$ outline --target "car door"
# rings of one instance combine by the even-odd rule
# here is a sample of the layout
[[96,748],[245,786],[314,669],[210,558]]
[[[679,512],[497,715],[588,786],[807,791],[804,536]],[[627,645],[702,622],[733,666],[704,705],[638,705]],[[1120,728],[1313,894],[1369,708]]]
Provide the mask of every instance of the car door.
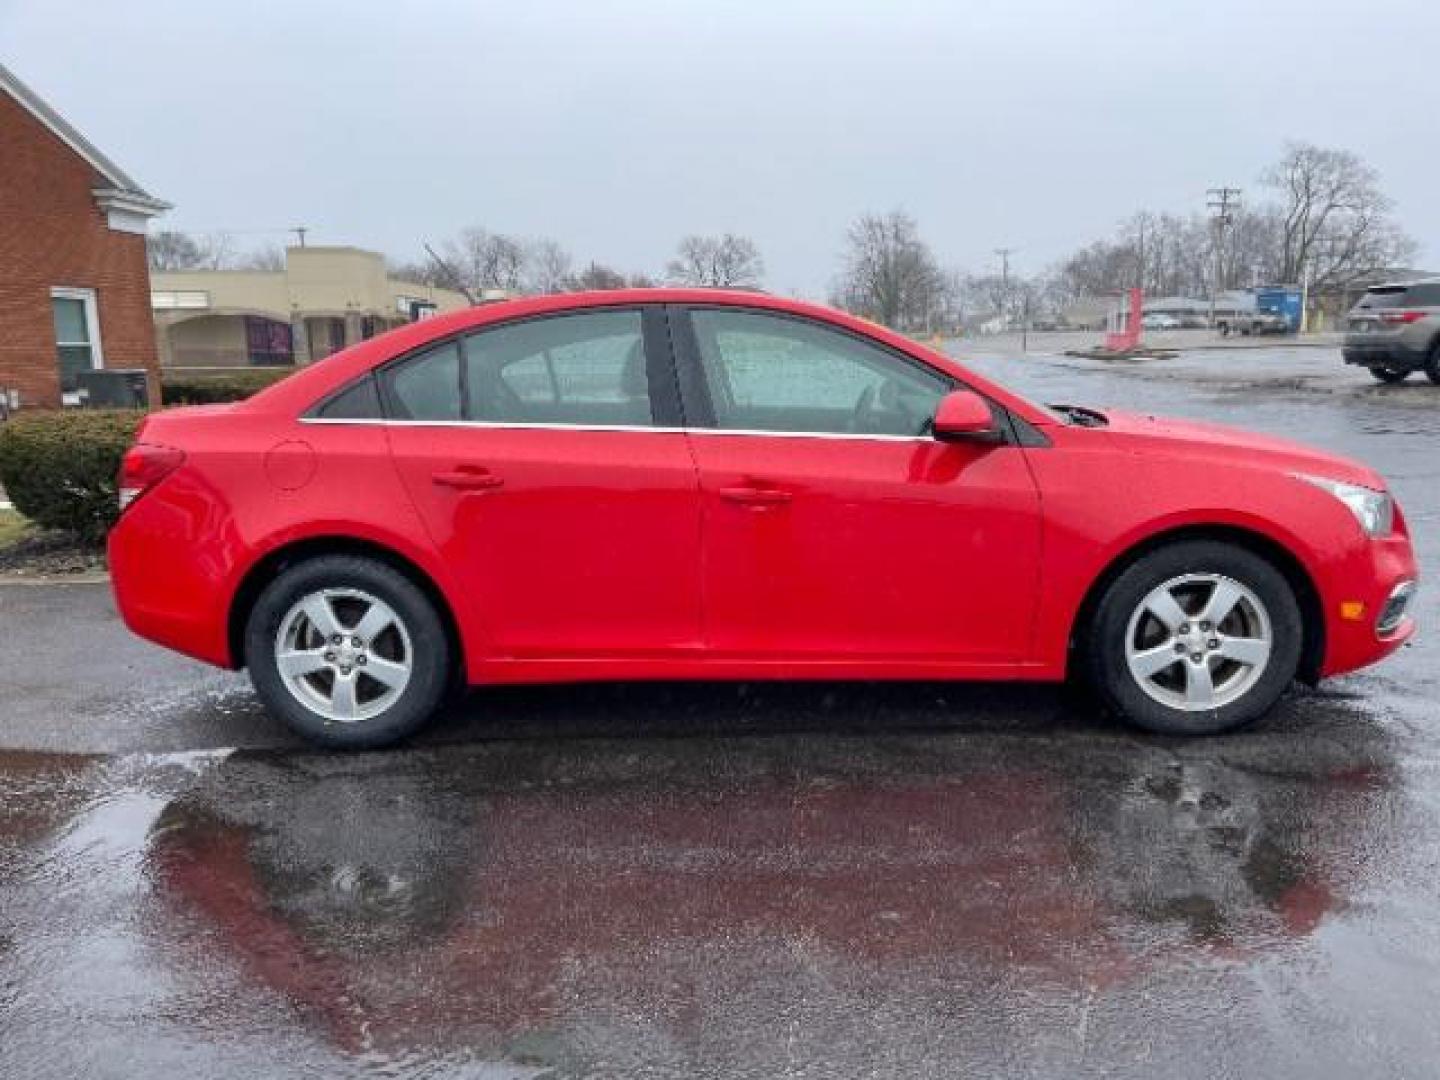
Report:
[[1040,511],[1037,490],[1018,444],[936,441],[926,433],[938,402],[954,385],[951,377],[868,338],[807,318],[758,309],[697,306],[671,310],[704,505],[703,596],[708,644],[714,656],[779,660],[899,661],[1005,665],[1025,658],[1039,577]]
[[462,580],[469,614],[485,632],[488,657],[539,658],[650,657],[700,649],[698,558],[700,512],[697,475],[679,419],[662,310],[629,307],[585,310],[503,323],[452,339],[386,368],[380,378],[393,460],[439,552]]

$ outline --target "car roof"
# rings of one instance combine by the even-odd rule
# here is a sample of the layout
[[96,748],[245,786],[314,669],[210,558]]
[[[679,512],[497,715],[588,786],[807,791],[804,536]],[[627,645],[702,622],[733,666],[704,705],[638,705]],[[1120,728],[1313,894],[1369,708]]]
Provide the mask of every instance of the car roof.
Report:
[[1419,285],[1440,284],[1440,276],[1432,276],[1384,283],[1367,286],[1366,292],[1381,292],[1402,290]]

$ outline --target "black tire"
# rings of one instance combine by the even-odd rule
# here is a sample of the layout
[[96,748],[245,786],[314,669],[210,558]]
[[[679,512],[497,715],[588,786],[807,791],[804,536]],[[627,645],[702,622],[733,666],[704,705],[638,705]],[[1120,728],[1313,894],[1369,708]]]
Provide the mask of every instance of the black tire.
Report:
[[[1118,715],[1151,732],[1178,735],[1208,735],[1237,729],[1269,712],[1294,681],[1301,657],[1303,626],[1299,605],[1287,578],[1268,560],[1243,548],[1221,542],[1197,540],[1178,542],[1152,551],[1121,572],[1106,589],[1081,642],[1082,672],[1105,704]],[[1253,682],[1239,697],[1218,707],[1195,711],[1169,706],[1151,696],[1131,672],[1125,655],[1131,618],[1148,595],[1159,586],[1188,574],[1208,574],[1226,577],[1250,590],[1262,602],[1268,616],[1272,638],[1269,658]],[[1183,676],[1185,661],[1177,660]]]
[[1428,354],[1424,370],[1427,377],[1433,384],[1440,385],[1440,337],[1432,346]]
[[1399,384],[1408,378],[1409,371],[1379,366],[1373,366],[1368,369],[1373,377],[1382,383],[1389,385]]
[[[245,632],[245,656],[254,688],[268,709],[303,737],[322,746],[339,749],[363,749],[390,745],[416,732],[435,714],[450,688],[452,650],[441,617],[423,591],[405,575],[379,561],[358,556],[338,555],[312,558],[286,569],[263,590],[249,616]],[[357,591],[384,602],[393,611],[408,638],[409,678],[393,702],[371,717],[349,721],[331,719],[302,702],[279,671],[276,654],[281,624],[298,602],[322,590]],[[363,669],[356,669],[355,682],[360,683]]]

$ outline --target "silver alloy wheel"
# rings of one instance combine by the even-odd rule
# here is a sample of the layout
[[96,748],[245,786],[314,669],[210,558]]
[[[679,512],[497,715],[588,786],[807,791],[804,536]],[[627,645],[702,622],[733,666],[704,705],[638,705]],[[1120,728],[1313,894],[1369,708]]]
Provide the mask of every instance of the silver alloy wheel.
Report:
[[275,644],[275,662],[283,683],[295,699],[328,722],[355,723],[379,716],[398,700],[409,683],[415,662],[410,637],[402,620],[390,605],[361,589],[323,589],[300,598],[281,620]]
[[1128,624],[1125,641],[1126,662],[1133,678],[1148,696],[1167,707],[1189,712],[1214,710],[1234,702],[1251,689],[1267,669],[1273,646],[1273,635],[1268,610],[1255,592],[1233,578],[1211,573],[1192,573],[1171,579],[1152,590],[1137,607]]

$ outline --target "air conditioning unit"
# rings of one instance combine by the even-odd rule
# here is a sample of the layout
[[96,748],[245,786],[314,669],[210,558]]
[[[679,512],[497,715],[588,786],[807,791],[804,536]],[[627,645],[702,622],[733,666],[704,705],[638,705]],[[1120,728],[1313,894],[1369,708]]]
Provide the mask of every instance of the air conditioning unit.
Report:
[[145,409],[149,406],[148,373],[145,369],[98,369],[77,373],[77,392],[82,407],[93,408],[128,408]]

